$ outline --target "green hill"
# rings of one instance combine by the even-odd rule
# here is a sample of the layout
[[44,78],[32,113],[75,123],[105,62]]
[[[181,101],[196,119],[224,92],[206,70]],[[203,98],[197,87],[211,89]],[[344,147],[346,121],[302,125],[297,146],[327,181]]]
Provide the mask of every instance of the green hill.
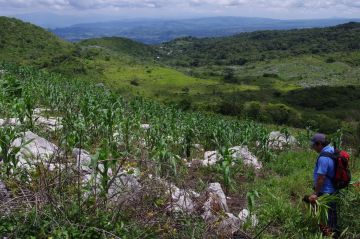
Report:
[[106,38],[101,38],[85,40],[79,43],[80,46],[82,46],[104,48],[116,53],[120,54],[124,54],[142,59],[153,59],[155,55],[155,50],[151,47],[147,45],[128,39],[119,37],[104,37]]
[[263,31],[248,33],[242,33],[231,37],[213,38],[198,39],[190,37],[178,39],[161,45],[159,52],[170,64],[182,66],[199,66],[212,64],[219,65],[243,65],[249,62],[270,60],[309,54],[322,54],[338,52],[350,52],[360,49],[360,23],[350,23],[333,27],[278,31]]
[[9,61],[28,64],[34,64],[40,66],[47,66],[53,64],[53,60],[63,55],[70,54],[74,49],[73,45],[60,39],[51,33],[41,28],[31,24],[23,22],[14,18],[0,17],[0,60],[4,60]]

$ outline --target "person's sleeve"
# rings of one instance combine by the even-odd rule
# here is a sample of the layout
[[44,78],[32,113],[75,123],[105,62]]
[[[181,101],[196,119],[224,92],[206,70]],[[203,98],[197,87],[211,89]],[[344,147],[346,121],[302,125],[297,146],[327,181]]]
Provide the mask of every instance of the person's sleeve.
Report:
[[321,157],[319,158],[318,167],[317,174],[324,175],[326,175],[328,172],[329,161],[327,157]]

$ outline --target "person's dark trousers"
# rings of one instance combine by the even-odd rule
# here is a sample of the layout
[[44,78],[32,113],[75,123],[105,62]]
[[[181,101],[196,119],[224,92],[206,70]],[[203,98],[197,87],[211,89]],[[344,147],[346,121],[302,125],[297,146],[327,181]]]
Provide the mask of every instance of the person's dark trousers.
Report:
[[[329,206],[328,213],[328,220],[327,225],[335,235],[334,237],[337,238],[339,233],[338,222],[338,207],[337,202],[332,202],[327,206]],[[333,193],[335,194],[331,194],[336,196],[339,193]],[[322,194],[318,195],[320,197],[325,194]]]

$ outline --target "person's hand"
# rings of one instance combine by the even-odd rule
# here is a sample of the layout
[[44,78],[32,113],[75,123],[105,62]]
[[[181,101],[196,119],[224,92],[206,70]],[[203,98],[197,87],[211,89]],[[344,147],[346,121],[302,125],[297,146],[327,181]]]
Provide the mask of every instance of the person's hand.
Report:
[[314,194],[310,196],[309,197],[309,202],[313,204],[316,203],[316,202],[318,198],[319,197],[315,194]]

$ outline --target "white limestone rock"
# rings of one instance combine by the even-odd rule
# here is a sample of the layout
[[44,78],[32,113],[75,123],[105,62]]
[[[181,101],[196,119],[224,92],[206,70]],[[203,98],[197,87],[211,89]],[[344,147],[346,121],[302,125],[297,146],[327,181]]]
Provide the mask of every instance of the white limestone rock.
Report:
[[[108,170],[108,174],[111,184],[108,190],[107,198],[110,203],[120,204],[126,202],[131,202],[137,199],[138,195],[141,191],[141,185],[139,181],[137,176],[133,174],[129,174],[125,171],[121,171],[113,178],[114,174],[112,170]],[[82,173],[82,182],[84,190],[84,197],[86,198],[93,194],[101,192],[103,190],[101,187],[101,178],[100,174],[95,174],[95,171],[91,171],[91,173],[84,171]],[[99,170],[105,170],[102,164],[99,165]]]
[[251,215],[250,216],[250,211],[247,209],[243,209],[239,214],[238,216],[242,224],[247,222],[249,219],[251,222],[252,227],[256,227],[257,226],[259,222],[256,215],[255,214]]
[[108,200],[113,203],[122,203],[127,201],[134,200],[137,198],[138,193],[140,193],[141,189],[141,185],[138,180],[138,179],[135,175],[126,173],[127,172],[120,172],[115,178],[114,182],[111,184],[108,193]]
[[236,232],[240,229],[241,225],[241,223],[240,219],[231,213],[226,213],[224,217],[220,218],[220,220],[219,224],[217,228],[217,234],[223,238],[232,238],[235,232]]
[[27,131],[20,137],[14,140],[11,145],[11,148],[17,148],[21,147],[20,151],[15,155],[18,160],[18,167],[30,168],[36,163],[43,162],[44,164],[51,163],[52,159],[57,156],[60,152],[59,148],[54,144],[43,138],[35,134],[30,131]]
[[207,199],[202,208],[204,212],[202,215],[202,217],[214,232],[219,236],[223,238],[231,238],[235,232],[236,232],[240,229],[241,223],[240,219],[231,213],[230,213],[227,205],[225,193],[223,191],[219,183],[213,183],[208,186],[207,193]]
[[219,159],[220,161],[220,156],[217,151],[208,151],[204,153],[204,160],[202,162],[203,166],[212,166],[216,164]]
[[[249,166],[253,166],[257,170],[262,168],[262,166],[261,162],[259,162],[258,158],[250,152],[247,146],[236,146],[229,149],[232,154],[232,158],[235,159],[239,160],[243,160],[244,164]],[[204,153],[204,160],[200,163],[202,163],[202,166],[212,166],[216,164],[223,157],[216,151],[208,151]],[[235,164],[234,162],[233,165]]]
[[47,108],[36,108],[33,110],[33,114],[38,116],[44,113],[50,112],[51,110]]
[[48,117],[38,116],[34,116],[34,120],[37,125],[44,127],[48,130],[53,131],[59,130],[62,129],[63,126],[61,124],[62,118],[60,117]]
[[193,191],[189,191],[182,189],[180,189],[174,185],[171,185],[170,188],[169,193],[171,193],[170,204],[169,202],[168,209],[173,212],[193,213],[195,209],[196,205],[193,199],[198,197],[201,196],[197,193]]
[[76,165],[77,169],[80,165],[81,170],[86,172],[90,173],[93,171],[90,169],[91,161],[91,157],[90,153],[83,149],[75,148],[74,148],[72,152],[73,157],[76,159]]
[[232,153],[232,157],[235,159],[243,160],[244,164],[249,166],[253,166],[254,168],[258,170],[262,168],[262,166],[261,162],[259,162],[258,158],[250,152],[247,146],[235,146],[237,147],[230,148],[230,150]]
[[207,199],[203,206],[203,210],[204,212],[202,216],[205,221],[209,221],[210,222],[215,220],[218,218],[218,214],[220,214],[223,212],[229,212],[228,206],[227,205],[226,198],[225,194],[222,189],[220,183],[211,183],[208,188],[206,192],[207,194]]
[[297,144],[297,141],[295,137],[290,135],[288,136],[287,136],[279,131],[273,131],[275,132],[271,132],[269,136],[269,147],[273,149],[276,149],[281,150],[285,148],[283,147],[289,146],[293,146]]
[[148,124],[141,124],[140,127],[145,130],[148,130],[152,127]]
[[5,184],[1,179],[0,182],[0,204],[6,202],[11,198],[11,194],[10,192],[7,188]]
[[16,118],[11,118],[7,119],[0,119],[0,127],[9,126],[20,126],[21,124],[20,119]]

